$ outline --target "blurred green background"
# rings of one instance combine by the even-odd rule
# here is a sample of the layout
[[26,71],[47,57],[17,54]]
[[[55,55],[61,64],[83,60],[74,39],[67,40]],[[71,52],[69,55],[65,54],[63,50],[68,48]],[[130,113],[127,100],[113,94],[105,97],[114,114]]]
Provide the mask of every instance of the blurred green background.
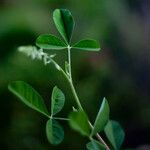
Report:
[[[138,150],[150,150],[150,0],[57,0],[0,0],[0,120],[0,149],[5,150],[50,150],[48,149],[58,150],[62,149],[69,150],[84,150],[87,140],[75,132],[70,129],[67,122],[62,122],[65,132],[65,139],[63,143],[57,147],[51,146],[46,139],[45,128],[46,118],[35,112],[18,101],[17,98],[10,93],[7,88],[8,83],[15,80],[23,80],[31,84],[43,97],[48,107],[50,108],[50,101],[51,91],[54,85],[56,85],[63,90],[66,96],[66,102],[64,111],[59,115],[65,117],[71,110],[74,103],[70,90],[62,76],[61,77],[52,65],[44,66],[42,62],[37,61],[33,61],[17,51],[17,47],[21,45],[34,45],[36,37],[42,33],[52,33],[58,35],[52,19],[52,13],[55,8],[68,8],[72,13],[76,22],[76,26],[74,32],[72,41],[75,42],[85,37],[97,39],[101,44],[102,50],[97,53],[72,50],[73,74],[74,83],[83,105],[92,120],[94,120],[100,104],[104,96],[108,99],[111,109],[111,118],[119,121],[124,129],[126,134],[125,141],[123,145],[124,148],[134,148]],[[62,66],[66,58],[66,51],[56,52],[58,61]]]

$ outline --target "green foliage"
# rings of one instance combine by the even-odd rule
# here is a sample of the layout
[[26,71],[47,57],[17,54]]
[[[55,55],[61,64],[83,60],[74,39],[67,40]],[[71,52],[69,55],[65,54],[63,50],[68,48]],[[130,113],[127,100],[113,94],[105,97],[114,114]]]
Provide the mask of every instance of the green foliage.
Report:
[[90,134],[90,130],[91,132],[90,126],[89,124],[87,115],[82,111],[81,110],[72,112],[71,113],[69,116],[70,121],[69,122],[71,127],[75,130],[79,132],[84,136],[89,136]]
[[60,89],[55,86],[53,89],[52,93],[51,102],[51,114],[52,116],[56,114],[61,111],[64,105],[65,101],[65,97],[63,93]]
[[93,140],[87,144],[86,147],[88,150],[105,150],[105,148],[102,144],[95,140]]
[[100,46],[98,42],[92,39],[84,39],[78,42],[72,46],[71,47],[71,43],[70,43],[73,31],[75,24],[75,23],[72,16],[70,11],[66,9],[56,9],[53,14],[53,19],[56,27],[59,32],[65,41],[65,44],[62,40],[55,36],[50,34],[47,34],[41,35],[37,38],[36,43],[37,46],[43,49],[50,49],[59,50],[64,49],[70,47],[68,48],[73,48],[81,50],[90,51],[98,51],[100,50]]
[[57,29],[58,29],[59,32],[62,36],[67,44],[69,44],[71,39],[72,34],[74,27],[75,24],[72,16],[70,11],[66,9],[56,9],[53,14],[53,19]]
[[[53,14],[53,19],[57,29],[63,38],[65,42],[53,35],[49,34],[40,35],[36,40],[36,44],[40,49],[34,46],[24,46],[19,48],[19,51],[29,56],[33,59],[43,60],[45,65],[51,63],[55,66],[59,73],[61,73],[68,82],[73,95],[73,97],[77,105],[77,109],[73,107],[73,111],[70,113],[69,118],[63,118],[53,116],[61,111],[64,106],[65,101],[65,97],[62,91],[56,86],[53,89],[51,99],[51,116],[48,112],[43,100],[39,94],[29,85],[25,82],[21,81],[12,82],[9,86],[9,90],[17,96],[23,102],[28,106],[37,111],[43,114],[49,118],[46,124],[46,134],[49,142],[55,145],[60,144],[64,138],[64,132],[61,126],[56,120],[60,120],[69,121],[70,127],[84,136],[89,138],[91,140],[86,146],[88,150],[102,150],[106,149],[110,150],[108,146],[102,138],[98,138],[99,141],[94,140],[92,136],[96,136],[100,137],[99,132],[104,131],[108,139],[112,145],[116,149],[114,150],[119,150],[124,138],[124,133],[121,127],[117,122],[113,121],[108,122],[109,118],[109,105],[106,99],[104,98],[96,118],[93,126],[90,122],[87,115],[83,109],[75,89],[73,84],[71,70],[71,49],[73,48],[78,49],[84,51],[99,51],[100,47],[99,42],[91,39],[84,39],[78,42],[72,46],[70,42],[71,40],[72,34],[75,24],[72,16],[69,10],[65,9],[56,9]],[[51,55],[45,52],[44,49],[53,50],[58,50],[67,49],[68,55],[68,61],[65,61],[65,70],[53,59],[55,55]]]
[[99,111],[96,118],[92,132],[92,135],[96,135],[95,134],[102,131],[107,123],[109,119],[109,114],[110,108],[109,110],[109,105],[106,99],[104,98]]
[[63,41],[53,35],[47,34],[43,34],[45,35],[41,35],[37,38],[36,43],[36,45],[43,49],[53,49],[58,50],[65,49],[67,46]]
[[122,128],[118,122],[114,121],[113,122],[112,120],[108,122],[104,130],[107,137],[114,148],[116,150],[120,150],[120,148],[124,140],[125,134]]
[[90,39],[86,39],[82,40],[75,44],[73,47],[74,48],[87,51],[99,51],[100,50],[100,46],[98,42],[94,40]]
[[[10,83],[8,87],[10,91],[14,94],[24,103],[31,108],[43,114],[49,118],[50,117],[46,107],[42,98],[38,93],[38,92],[34,90],[31,86],[26,83],[22,81],[17,81]],[[58,122],[53,119],[54,120],[50,119],[47,121],[46,128],[46,134],[48,139],[51,144],[56,144],[54,145],[61,143],[64,137],[64,132],[62,128]],[[65,97],[63,93],[60,89],[55,86],[52,93],[51,110],[51,116],[52,116],[58,113],[63,108],[65,100]]]
[[38,93],[38,92],[34,90],[31,86],[26,83],[22,81],[16,81],[11,83],[10,83],[8,87],[11,92],[16,95],[19,99],[20,100],[28,106],[37,111],[47,116],[49,116],[49,114],[42,98]]
[[61,143],[63,141],[64,137],[64,131],[62,127],[60,125],[56,120],[49,119],[46,124],[46,133],[48,140],[51,144],[57,145]]

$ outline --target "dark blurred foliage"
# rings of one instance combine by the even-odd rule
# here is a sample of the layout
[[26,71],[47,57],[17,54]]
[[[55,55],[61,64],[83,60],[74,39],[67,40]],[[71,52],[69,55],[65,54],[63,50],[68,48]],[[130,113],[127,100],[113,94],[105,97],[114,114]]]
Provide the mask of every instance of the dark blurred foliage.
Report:
[[[0,116],[1,120],[0,127],[0,149],[7,150],[44,150],[53,149],[57,150],[63,149],[68,150],[73,149],[78,150],[85,149],[85,143],[88,141],[70,129],[67,122],[62,122],[66,133],[64,142],[60,146],[56,147],[51,146],[47,141],[45,134],[45,128],[46,118],[31,110],[18,101],[7,89],[8,83],[15,80],[23,80],[31,84],[44,98],[46,103],[49,108],[52,87],[56,84],[63,90],[66,96],[66,103],[65,108],[61,115],[66,116],[74,103],[70,90],[62,76],[60,76],[53,66],[44,66],[40,61],[33,61],[25,56],[17,52],[18,45],[34,45],[36,37],[42,33],[51,33],[58,34],[54,26],[52,19],[52,13],[55,8],[68,8],[72,13],[76,22],[76,26],[73,39],[74,42],[85,37],[95,38],[100,41],[102,49],[100,53],[87,52],[85,53],[80,51],[72,50],[73,72],[73,77],[76,88],[84,107],[93,121],[103,97],[105,96],[109,101],[111,109],[111,118],[119,121],[126,132],[126,137],[123,147],[128,148],[134,148],[138,150],[150,150],[150,57],[150,0],[60,0],[0,0]],[[62,51],[57,53],[58,62],[63,65],[64,60],[66,60],[66,52]]]

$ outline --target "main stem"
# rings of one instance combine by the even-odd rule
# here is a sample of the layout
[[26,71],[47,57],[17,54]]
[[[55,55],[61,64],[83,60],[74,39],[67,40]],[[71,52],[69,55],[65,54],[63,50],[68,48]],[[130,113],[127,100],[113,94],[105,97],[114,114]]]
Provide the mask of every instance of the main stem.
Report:
[[[69,44],[68,46],[68,56],[69,70],[69,81],[71,88],[71,89],[73,93],[73,95],[80,110],[83,110],[83,108],[77,95],[76,91],[74,87],[72,78],[71,65],[71,53],[70,52],[71,48]],[[97,132],[96,136],[100,142],[104,144],[106,148],[106,150],[110,150],[110,148],[108,146],[99,134]],[[91,127],[92,129],[93,127],[92,125],[89,120],[89,123]]]
[[[68,76],[60,66],[52,59],[51,60],[51,61],[54,65],[64,76],[69,83],[72,91],[73,93],[73,95],[77,104],[79,109],[84,111],[81,104],[76,92],[76,91],[73,84],[72,77],[70,73],[71,73],[71,62],[70,49],[72,48],[68,47],[68,53],[69,51],[68,55],[69,69],[69,78]],[[97,132],[96,136],[99,141],[105,145],[106,149],[106,150],[110,150],[110,148],[108,146],[99,134]],[[89,120],[89,123],[91,127],[92,129],[93,127],[92,125]]]
[[68,50],[68,57],[69,69],[69,74],[70,82],[72,82],[72,77],[71,64],[71,53],[70,52],[71,48],[69,44],[67,48]]
[[73,93],[73,95],[79,108],[79,109],[83,110],[82,106],[78,97],[75,89],[73,85],[72,75],[71,66],[71,55],[70,50],[71,48],[68,44],[68,56],[69,70],[69,81],[71,89]]

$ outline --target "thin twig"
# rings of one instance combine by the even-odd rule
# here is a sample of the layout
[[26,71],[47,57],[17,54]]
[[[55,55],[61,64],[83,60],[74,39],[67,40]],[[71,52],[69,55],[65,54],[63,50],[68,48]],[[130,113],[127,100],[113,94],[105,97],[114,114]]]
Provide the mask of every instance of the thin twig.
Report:
[[[108,146],[99,134],[98,132],[96,135],[96,136],[98,140],[102,143],[103,143],[106,148],[106,150],[110,150],[110,148]],[[92,129],[94,128],[90,121],[89,120],[89,124]]]
[[71,119],[65,118],[58,117],[54,117],[52,118],[56,120],[69,121]]
[[110,150],[110,148],[108,146],[99,134],[98,132],[96,135],[96,136],[99,140],[100,141],[105,145],[106,149],[106,150]]

